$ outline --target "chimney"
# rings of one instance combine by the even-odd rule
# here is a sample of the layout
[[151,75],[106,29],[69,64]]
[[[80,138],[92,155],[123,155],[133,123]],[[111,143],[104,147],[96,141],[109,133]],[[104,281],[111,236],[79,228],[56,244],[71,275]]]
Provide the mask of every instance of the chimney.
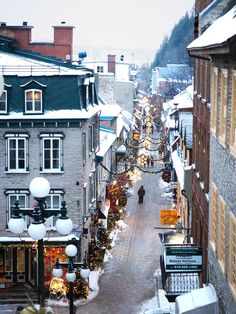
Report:
[[109,73],[113,73],[115,76],[116,61],[116,55],[113,55],[109,54],[108,57],[108,71]]
[[6,22],[0,22],[0,26],[4,26],[5,27],[6,26]]

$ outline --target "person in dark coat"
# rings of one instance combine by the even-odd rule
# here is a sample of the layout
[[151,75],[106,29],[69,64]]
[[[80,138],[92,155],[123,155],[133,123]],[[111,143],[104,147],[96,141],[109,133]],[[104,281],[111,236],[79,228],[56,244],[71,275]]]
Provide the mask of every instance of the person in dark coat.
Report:
[[151,155],[150,159],[151,165],[152,168],[154,165],[154,159],[152,155]]
[[139,200],[138,203],[143,203],[143,198],[145,194],[145,190],[143,186],[141,186],[138,191]]

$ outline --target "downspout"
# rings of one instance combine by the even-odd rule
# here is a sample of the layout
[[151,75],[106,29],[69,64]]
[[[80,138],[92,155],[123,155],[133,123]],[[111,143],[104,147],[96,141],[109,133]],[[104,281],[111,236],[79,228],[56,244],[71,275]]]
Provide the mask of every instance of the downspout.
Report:
[[189,200],[184,189],[180,191],[182,192],[181,193],[187,200],[187,229],[186,227],[187,231],[187,243],[191,243],[191,230],[190,219],[191,221],[190,216],[191,218],[190,213],[190,205]]

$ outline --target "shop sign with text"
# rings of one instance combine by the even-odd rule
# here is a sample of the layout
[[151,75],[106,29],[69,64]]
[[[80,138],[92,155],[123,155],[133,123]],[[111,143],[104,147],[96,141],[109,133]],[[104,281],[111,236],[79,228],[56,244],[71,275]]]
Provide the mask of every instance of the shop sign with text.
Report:
[[202,270],[202,249],[201,247],[193,246],[168,246],[170,247],[166,247],[165,254],[165,268],[167,272],[201,272]]

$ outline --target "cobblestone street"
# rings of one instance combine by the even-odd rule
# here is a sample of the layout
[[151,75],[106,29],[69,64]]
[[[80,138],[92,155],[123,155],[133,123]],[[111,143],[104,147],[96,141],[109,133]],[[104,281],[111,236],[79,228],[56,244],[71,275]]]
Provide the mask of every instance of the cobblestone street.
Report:
[[[100,278],[99,283],[100,289],[96,298],[84,305],[80,305],[77,309],[77,313],[84,314],[135,314],[139,312],[139,307],[142,302],[153,297],[155,293],[154,271],[159,267],[159,257],[162,251],[162,245],[158,236],[158,232],[153,227],[158,225],[161,193],[159,185],[160,178],[160,174],[156,174],[142,173],[142,181],[138,181],[133,189],[134,194],[128,198],[127,213],[125,220],[127,228],[119,233],[115,246],[111,251],[113,258],[105,264],[104,274]],[[146,192],[143,204],[138,204],[137,189],[143,184]],[[61,314],[68,313],[68,309],[56,308],[56,314]],[[154,168],[147,168],[151,171]]]

